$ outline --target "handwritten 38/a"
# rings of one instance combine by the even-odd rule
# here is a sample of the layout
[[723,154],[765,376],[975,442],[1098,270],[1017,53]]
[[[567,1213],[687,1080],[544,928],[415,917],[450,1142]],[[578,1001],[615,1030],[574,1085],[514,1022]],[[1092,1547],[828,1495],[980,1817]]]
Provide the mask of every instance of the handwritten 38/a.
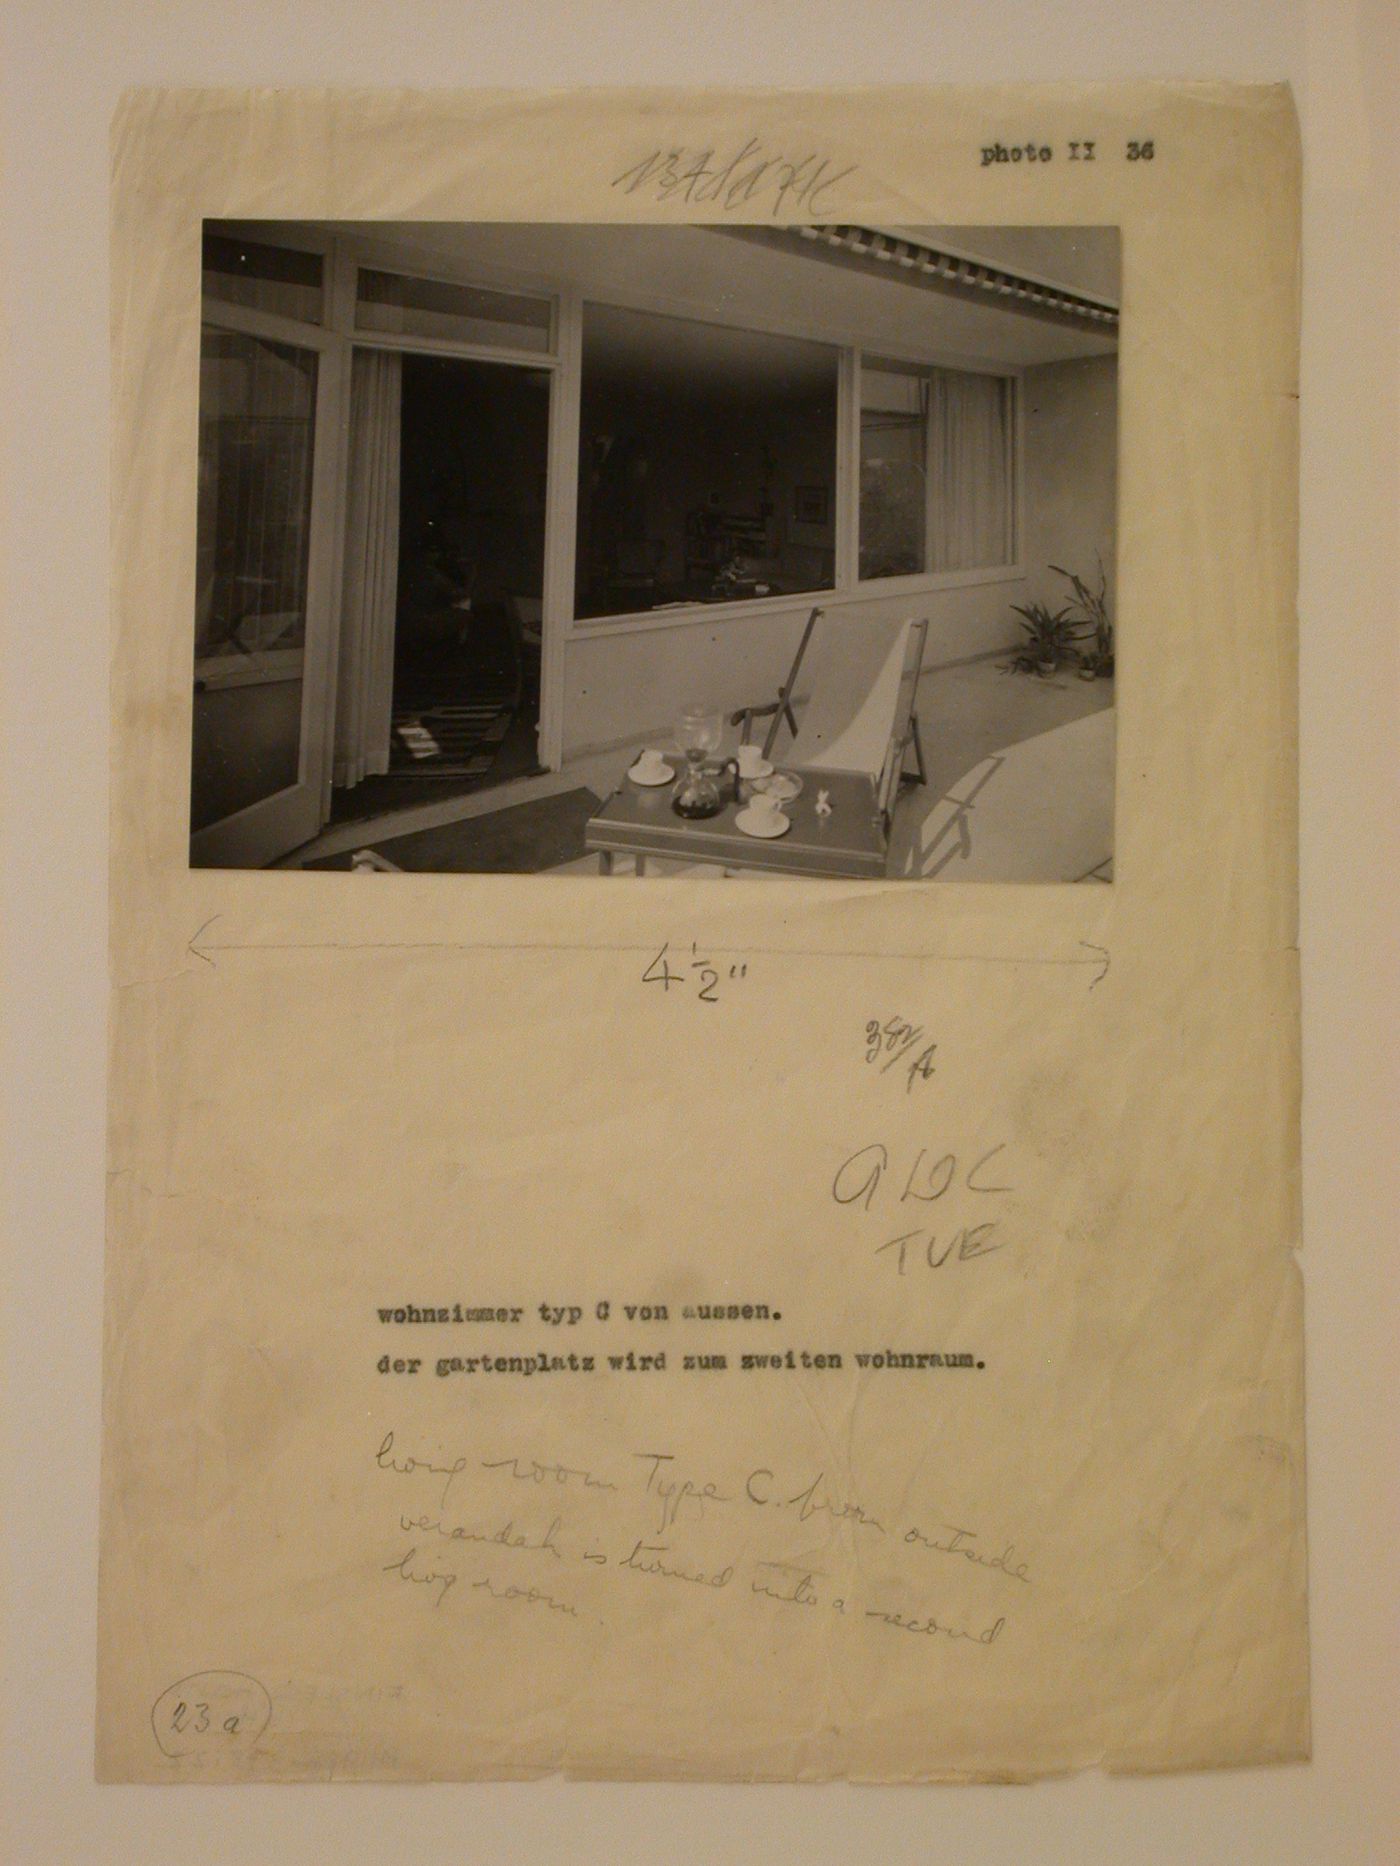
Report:
[[[882,1023],[877,1019],[867,1020],[865,1028],[866,1063],[877,1066],[880,1074],[886,1073],[897,1064],[904,1063],[926,1035],[924,1028],[897,1015]],[[935,1072],[936,1042],[928,1042],[907,1068],[906,1091],[911,1090],[916,1079],[929,1080]]]

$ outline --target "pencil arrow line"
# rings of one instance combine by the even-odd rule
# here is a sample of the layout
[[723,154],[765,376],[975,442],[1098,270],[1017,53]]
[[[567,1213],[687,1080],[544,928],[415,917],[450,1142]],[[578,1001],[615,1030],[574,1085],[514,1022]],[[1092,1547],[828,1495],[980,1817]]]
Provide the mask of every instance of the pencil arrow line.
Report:
[[[187,951],[193,956],[203,961],[211,967],[216,969],[216,962],[209,955],[211,948],[207,943],[202,943],[202,936],[222,915],[216,914],[206,920],[191,937],[187,943]],[[213,945],[212,950],[232,950],[235,948]]]
[[1090,991],[1095,989],[1107,975],[1111,964],[1110,954],[1107,948],[1085,940],[1080,940],[1079,944],[1098,957],[1085,961],[1080,961],[1076,963],[1095,963],[1101,965],[1099,970],[1089,986]]
[[[561,941],[413,940],[398,941],[215,941],[203,937],[222,916],[217,914],[202,923],[186,944],[190,956],[217,970],[217,953],[329,952],[470,952],[607,953],[623,955],[654,956],[656,942],[603,944]],[[1095,968],[1089,989],[1095,989],[1107,975],[1111,964],[1109,949],[1081,939],[1086,956],[1012,955],[980,953],[937,954],[924,951],[845,951],[833,953],[749,945],[733,948],[709,947],[713,956],[740,961],[758,957],[916,960],[950,964],[980,964],[1019,967]]]

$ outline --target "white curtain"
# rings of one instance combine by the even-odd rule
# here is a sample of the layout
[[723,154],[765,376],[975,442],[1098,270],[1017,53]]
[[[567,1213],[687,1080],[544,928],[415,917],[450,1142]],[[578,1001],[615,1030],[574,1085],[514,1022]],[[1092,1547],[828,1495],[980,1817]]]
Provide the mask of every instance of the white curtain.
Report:
[[931,377],[928,433],[929,525],[929,570],[969,569],[1008,564],[1014,558],[1011,438],[1011,382],[997,376],[938,370]]
[[401,412],[401,360],[398,353],[356,349],[352,367],[345,559],[333,782],[340,787],[355,785],[368,775],[386,773],[389,763],[398,564]]

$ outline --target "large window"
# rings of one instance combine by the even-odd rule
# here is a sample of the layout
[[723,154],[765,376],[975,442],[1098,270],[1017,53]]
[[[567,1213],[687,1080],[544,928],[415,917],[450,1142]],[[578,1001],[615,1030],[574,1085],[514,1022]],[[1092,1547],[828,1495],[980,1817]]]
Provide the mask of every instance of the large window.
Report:
[[860,367],[858,565],[837,567],[836,457],[843,447],[857,448],[855,417],[844,441],[838,430],[838,350],[821,344],[620,308],[587,305],[583,325],[576,613],[583,620],[699,603],[821,591],[855,574],[861,582],[1006,567],[1015,561],[1014,381],[1009,377],[873,360]]
[[861,368],[859,574],[865,580],[1004,566],[1015,560],[1014,509],[1013,383],[1007,377],[869,362]]
[[683,604],[791,594],[831,588],[834,582],[838,351],[834,347],[641,312],[588,304],[583,323],[576,614],[594,618]]

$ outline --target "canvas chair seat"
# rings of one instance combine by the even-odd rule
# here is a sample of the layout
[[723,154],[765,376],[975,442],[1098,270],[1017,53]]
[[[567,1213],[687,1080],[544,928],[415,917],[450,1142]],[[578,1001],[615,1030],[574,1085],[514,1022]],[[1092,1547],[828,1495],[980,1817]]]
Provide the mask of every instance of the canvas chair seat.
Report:
[[[819,609],[812,610],[790,672],[777,701],[768,706],[747,708],[733,717],[747,738],[755,718],[772,716],[762,749],[770,757],[785,717],[795,736],[784,760],[804,769],[864,773],[874,782],[881,809],[888,821],[902,776],[926,781],[914,702],[927,628],[926,620],[827,616]],[[912,745],[917,759],[916,773],[904,773],[905,756]],[[794,710],[799,680],[807,695],[799,720]]]

